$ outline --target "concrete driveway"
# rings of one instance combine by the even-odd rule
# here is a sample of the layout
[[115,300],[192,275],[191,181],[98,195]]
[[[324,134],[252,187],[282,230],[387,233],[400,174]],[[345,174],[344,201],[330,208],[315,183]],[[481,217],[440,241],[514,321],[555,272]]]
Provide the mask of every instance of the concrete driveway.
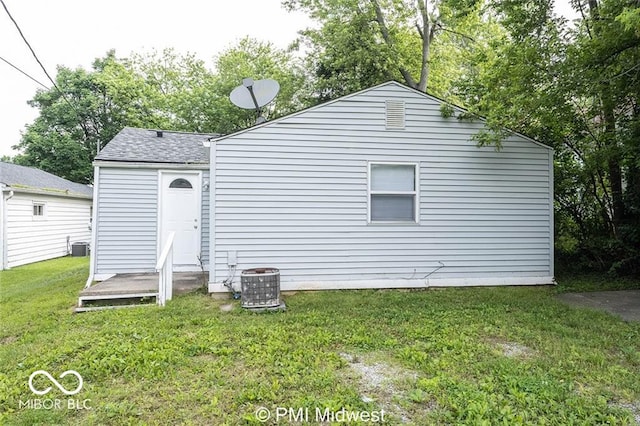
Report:
[[618,316],[627,321],[636,321],[640,322],[640,290],[621,290],[619,291],[585,292],[583,293],[568,293],[557,295],[558,299],[575,306],[589,307],[594,308],[601,309]]

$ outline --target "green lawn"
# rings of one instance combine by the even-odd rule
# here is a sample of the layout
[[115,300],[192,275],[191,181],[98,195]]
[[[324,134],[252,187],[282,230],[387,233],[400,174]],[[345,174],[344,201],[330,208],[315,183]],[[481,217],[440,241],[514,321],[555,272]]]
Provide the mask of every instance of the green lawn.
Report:
[[[201,293],[177,297],[164,308],[146,307],[75,314],[71,313],[86,278],[87,259],[65,258],[0,272],[0,424],[197,424],[210,425],[261,424],[254,413],[262,406],[272,411],[267,424],[275,424],[278,407],[309,408],[308,420],[315,421],[315,409],[335,413],[384,411],[385,424],[577,424],[633,424],[640,406],[640,324],[624,322],[603,312],[568,307],[554,300],[555,288],[492,288],[419,291],[360,291],[302,292],[286,296],[287,313],[255,314],[241,310],[236,302],[215,300]],[[33,381],[38,389],[54,386],[49,395],[37,397],[27,387],[30,374],[44,369],[55,377],[72,368],[84,377],[84,388],[69,398],[41,375]],[[20,406],[36,398],[62,401],[62,408],[38,409]],[[89,410],[67,409],[68,399],[84,401]],[[72,375],[59,380],[68,390],[78,385]],[[220,309],[221,305],[235,303],[230,313]],[[287,424],[287,415],[279,423]]]

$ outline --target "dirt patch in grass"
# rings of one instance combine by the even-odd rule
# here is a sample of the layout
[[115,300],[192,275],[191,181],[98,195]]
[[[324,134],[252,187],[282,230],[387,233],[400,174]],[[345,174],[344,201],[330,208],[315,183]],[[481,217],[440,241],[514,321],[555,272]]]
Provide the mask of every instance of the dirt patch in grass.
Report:
[[613,407],[624,409],[630,411],[632,416],[636,423],[636,424],[640,425],[640,400],[632,403],[614,403],[608,404]]
[[510,358],[526,358],[535,355],[535,351],[528,347],[524,345],[514,342],[507,341],[499,338],[492,337],[488,339],[488,342],[495,348],[502,353],[503,356]]
[[7,336],[5,337],[0,338],[0,345],[5,345],[13,343],[19,339],[15,336]]
[[[341,352],[339,356],[347,362],[350,370],[356,373],[362,401],[367,403],[374,402],[382,409],[403,424],[413,423],[418,421],[417,417],[422,417],[436,408],[435,402],[431,400],[425,401],[417,401],[410,394],[415,387],[418,377],[416,372],[376,359],[372,356],[364,357]],[[418,402],[422,403],[420,407],[414,405]]]
[[221,305],[220,304],[219,309],[223,312],[229,312],[233,310],[235,306],[235,304],[233,303],[226,303]]

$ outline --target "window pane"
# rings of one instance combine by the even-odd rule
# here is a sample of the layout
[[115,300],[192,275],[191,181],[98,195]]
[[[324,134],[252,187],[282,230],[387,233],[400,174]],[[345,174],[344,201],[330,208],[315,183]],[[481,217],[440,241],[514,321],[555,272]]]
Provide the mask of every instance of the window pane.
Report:
[[411,221],[415,222],[415,204],[415,195],[371,195],[371,221]]
[[371,190],[376,191],[415,191],[415,165],[376,164],[371,164]]
[[182,178],[178,178],[171,182],[169,186],[171,188],[189,189],[193,187],[192,186],[191,183],[187,180]]

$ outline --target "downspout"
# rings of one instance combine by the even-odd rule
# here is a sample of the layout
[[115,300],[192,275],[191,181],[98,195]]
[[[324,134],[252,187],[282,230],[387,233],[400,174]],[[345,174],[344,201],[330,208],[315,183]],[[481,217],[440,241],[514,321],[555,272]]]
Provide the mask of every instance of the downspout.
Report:
[[555,241],[555,227],[554,220],[555,222],[554,213],[555,213],[554,206],[554,150],[550,148],[549,153],[549,203],[549,267],[550,275],[555,285],[555,266],[554,262],[555,256],[554,257]]
[[0,250],[0,270],[8,269],[8,248],[7,239],[7,221],[8,202],[14,195],[14,191],[11,189],[5,199],[5,191],[7,187],[5,184],[1,184],[1,188],[0,192],[1,196],[0,205],[0,219],[1,223],[0,232],[0,239],[1,243]]
[[91,221],[91,230],[90,253],[90,266],[89,275],[84,288],[90,287],[93,281],[95,274],[96,258],[98,250],[97,238],[98,218],[98,207],[99,205],[98,200],[99,188],[100,170],[99,166],[95,166],[94,175],[93,198],[92,203],[93,209]]
[[216,197],[216,155],[216,143],[210,139],[210,162],[209,167],[210,171],[209,176],[209,255],[209,274],[208,289],[211,294],[216,281],[216,259],[215,255],[216,235],[215,231],[216,229],[215,201]]
[[5,209],[5,196],[4,198],[5,185],[0,183],[0,245],[0,271],[5,270],[4,252],[5,254],[5,232],[6,234],[5,225],[4,213]]

